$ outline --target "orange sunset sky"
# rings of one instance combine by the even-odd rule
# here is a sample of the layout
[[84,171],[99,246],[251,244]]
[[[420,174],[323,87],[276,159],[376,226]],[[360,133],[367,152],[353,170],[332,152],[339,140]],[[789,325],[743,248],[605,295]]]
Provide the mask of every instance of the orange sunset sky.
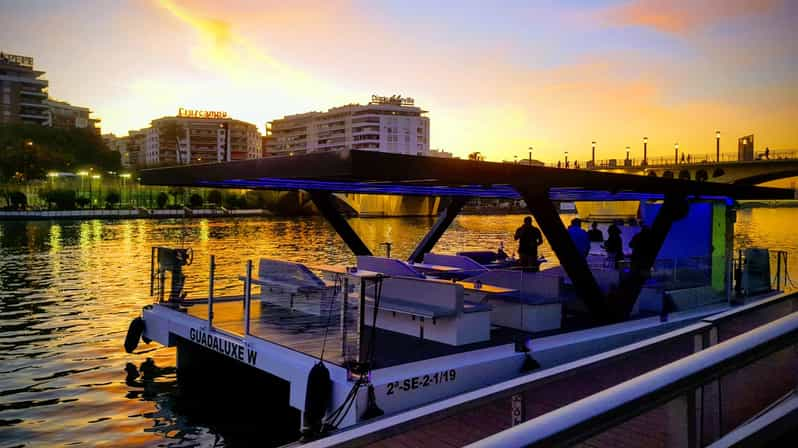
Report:
[[526,157],[528,146],[534,146],[534,157],[549,162],[559,160],[567,150],[571,159],[589,159],[591,141],[598,141],[597,158],[622,158],[630,145],[633,157],[642,157],[642,137],[649,137],[649,157],[672,156],[675,141],[688,154],[714,153],[716,129],[722,132],[722,152],[736,151],[736,137],[755,133],[757,150],[798,149],[798,2],[789,0],[471,1],[414,1],[128,0],[0,0],[0,50],[34,57],[36,67],[47,72],[51,96],[91,108],[102,121],[103,132],[123,133],[146,126],[152,118],[175,114],[179,107],[226,111],[234,117],[257,124],[263,133],[264,123],[287,114],[318,110],[353,102],[366,103],[372,94],[412,96],[431,118],[431,145],[462,156],[480,150],[490,161]]

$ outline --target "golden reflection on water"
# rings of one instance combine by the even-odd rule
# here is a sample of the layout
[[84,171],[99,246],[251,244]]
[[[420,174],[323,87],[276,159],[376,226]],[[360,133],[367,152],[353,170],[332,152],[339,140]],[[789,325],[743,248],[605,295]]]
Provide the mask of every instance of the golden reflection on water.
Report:
[[[194,248],[194,264],[186,269],[190,296],[206,295],[209,255],[217,255],[216,293],[239,293],[242,284],[237,280],[246,260],[271,257],[309,263],[352,263],[354,259],[344,244],[321,218],[253,218],[241,219],[161,220],[29,222],[0,222],[0,440],[9,444],[49,445],[76,442],[92,445],[129,446],[153,446],[169,442],[208,445],[231,436],[207,420],[196,418],[185,405],[177,388],[174,350],[153,344],[140,346],[137,354],[126,354],[121,347],[129,321],[148,303],[150,250],[153,245],[186,246]],[[516,249],[511,235],[521,223],[523,216],[460,216],[436,246],[436,251],[451,253],[464,250],[495,250],[502,242],[509,253]],[[798,220],[797,209],[758,209],[738,211],[736,245],[798,251],[798,237],[787,224]],[[393,257],[406,258],[435,220],[427,218],[351,219],[353,227],[375,253],[384,254],[383,242],[391,242]],[[126,381],[125,363],[139,366],[148,358],[152,358],[162,374],[145,382],[140,378]],[[541,254],[556,263],[547,243],[541,249]]]

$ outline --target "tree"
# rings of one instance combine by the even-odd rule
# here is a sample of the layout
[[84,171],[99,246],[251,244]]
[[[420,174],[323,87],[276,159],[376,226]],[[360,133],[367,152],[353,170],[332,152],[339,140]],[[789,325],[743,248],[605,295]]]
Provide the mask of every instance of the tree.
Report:
[[203,204],[204,201],[200,195],[196,193],[193,193],[189,198],[189,203],[191,208],[200,208]]
[[218,206],[222,204],[222,195],[221,191],[217,190],[213,190],[209,191],[207,195],[207,202]]
[[89,198],[84,196],[79,196],[81,197],[77,197],[75,201],[77,206],[81,208],[84,208],[89,205],[91,201],[90,200]]
[[157,197],[156,200],[157,205],[159,209],[163,209],[166,205],[168,201],[168,196],[165,192],[160,192]]
[[117,192],[112,190],[107,193],[105,199],[107,208],[114,208],[120,203],[121,199],[120,194]]
[[468,155],[468,160],[480,161],[484,161],[485,159],[481,152],[476,151],[478,152],[473,152]]

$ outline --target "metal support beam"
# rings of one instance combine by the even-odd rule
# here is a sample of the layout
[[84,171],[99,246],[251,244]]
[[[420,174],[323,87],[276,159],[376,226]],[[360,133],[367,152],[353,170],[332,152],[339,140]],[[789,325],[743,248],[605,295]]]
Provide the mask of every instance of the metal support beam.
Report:
[[617,289],[611,293],[608,302],[613,304],[613,319],[618,320],[625,320],[629,315],[638,297],[643,285],[648,278],[657,256],[674,222],[684,218],[690,209],[685,195],[667,195],[652,225],[648,236],[640,241],[641,247],[635,249],[634,255],[631,261],[630,271],[622,279]]
[[528,207],[556,255],[561,265],[571,280],[576,292],[586,305],[591,314],[600,322],[605,322],[609,320],[610,316],[606,307],[604,297],[585,259],[577,250],[556,208],[545,191],[522,187],[514,186],[524,199]]
[[373,255],[370,250],[351,227],[343,216],[336,207],[335,200],[332,193],[328,191],[310,190],[308,192],[313,203],[355,255]]
[[440,214],[430,230],[419,243],[407,261],[412,262],[422,262],[424,255],[432,250],[443,234],[448,228],[467,202],[469,198],[463,197],[453,197],[448,205]]

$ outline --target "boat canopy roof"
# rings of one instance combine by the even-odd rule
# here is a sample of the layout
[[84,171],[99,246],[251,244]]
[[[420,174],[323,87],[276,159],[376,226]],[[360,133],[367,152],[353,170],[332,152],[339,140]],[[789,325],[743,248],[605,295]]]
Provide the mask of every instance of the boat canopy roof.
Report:
[[552,200],[570,201],[649,200],[661,199],[668,194],[686,195],[694,198],[724,200],[767,199],[795,199],[794,191],[787,189],[771,188],[605,172],[480,161],[396,154],[371,151],[350,150],[339,152],[326,152],[217,163],[166,167],[143,170],[140,174],[141,184],[169,186],[275,190],[314,190],[343,193],[470,197],[520,199],[518,188],[544,188]]

